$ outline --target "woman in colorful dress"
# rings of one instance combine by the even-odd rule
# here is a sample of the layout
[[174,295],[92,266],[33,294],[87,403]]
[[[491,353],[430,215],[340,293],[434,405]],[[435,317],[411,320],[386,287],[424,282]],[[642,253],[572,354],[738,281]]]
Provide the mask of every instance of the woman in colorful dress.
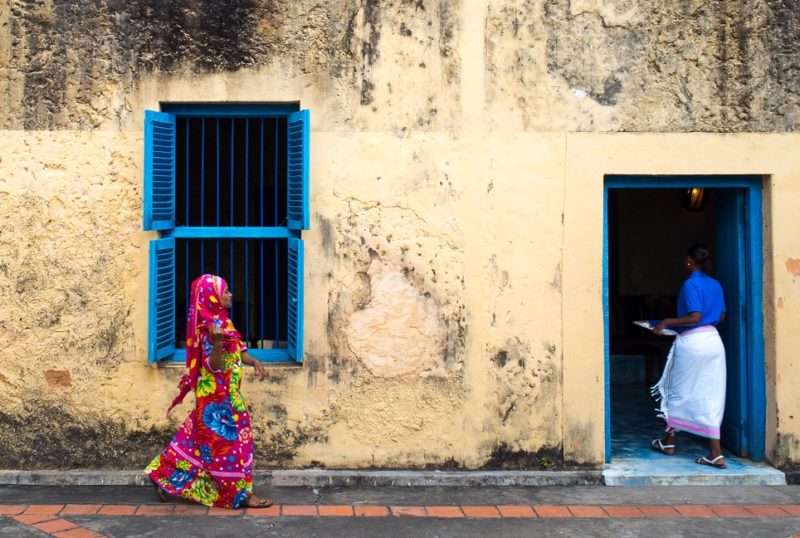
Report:
[[183,497],[207,506],[230,508],[271,506],[272,502],[252,494],[253,449],[251,421],[240,392],[242,363],[253,366],[262,382],[265,375],[264,367],[251,356],[229,317],[233,297],[224,279],[205,273],[192,283],[186,334],[186,363],[188,371],[179,382],[180,392],[166,413],[180,402],[191,389],[195,391],[196,405],[170,443],[146,468],[160,499],[165,502],[169,496]]
[[724,346],[715,326],[724,320],[726,310],[722,287],[718,281],[708,275],[711,269],[711,255],[708,249],[701,245],[693,245],[688,251],[685,266],[690,275],[681,288],[677,302],[677,318],[663,319],[653,330],[658,335],[667,327],[678,333],[670,351],[661,381],[653,387],[653,394],[660,399],[660,416],[666,420],[666,432],[663,439],[654,439],[651,443],[652,448],[666,455],[673,455],[675,451],[675,431],[684,431],[707,438],[709,442],[709,454],[696,459],[696,463],[723,469],[727,467],[720,447],[720,429],[725,405],[726,383],[726,363]]

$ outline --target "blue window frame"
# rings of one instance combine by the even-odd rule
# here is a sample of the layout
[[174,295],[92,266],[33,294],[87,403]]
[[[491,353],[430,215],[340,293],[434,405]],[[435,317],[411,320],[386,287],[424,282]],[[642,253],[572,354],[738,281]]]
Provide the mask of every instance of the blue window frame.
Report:
[[303,242],[300,232],[309,228],[309,112],[294,105],[198,105],[183,104],[165,106],[163,111],[145,111],[144,230],[158,230],[161,236],[150,243],[148,362],[185,360],[183,345],[189,282],[204,271],[219,274],[227,279],[234,294],[233,318],[254,357],[263,362],[303,361]]

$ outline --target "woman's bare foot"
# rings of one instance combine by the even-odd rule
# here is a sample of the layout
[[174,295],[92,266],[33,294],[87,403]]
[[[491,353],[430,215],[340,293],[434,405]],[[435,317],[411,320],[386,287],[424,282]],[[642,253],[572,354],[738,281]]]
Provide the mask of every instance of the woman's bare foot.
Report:
[[258,496],[252,493],[245,501],[244,506],[250,508],[267,508],[273,505],[273,501],[270,499],[265,499]]

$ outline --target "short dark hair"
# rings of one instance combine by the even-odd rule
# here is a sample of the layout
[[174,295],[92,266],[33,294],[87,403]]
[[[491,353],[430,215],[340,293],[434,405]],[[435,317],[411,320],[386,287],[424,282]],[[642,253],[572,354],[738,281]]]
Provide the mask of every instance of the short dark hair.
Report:
[[688,256],[701,267],[704,272],[709,273],[712,269],[711,251],[704,245],[700,244],[694,244],[688,248]]

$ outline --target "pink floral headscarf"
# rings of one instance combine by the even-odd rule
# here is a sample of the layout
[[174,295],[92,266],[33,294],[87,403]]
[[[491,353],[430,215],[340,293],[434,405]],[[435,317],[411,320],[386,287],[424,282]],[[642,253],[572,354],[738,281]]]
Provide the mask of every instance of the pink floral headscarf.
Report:
[[203,336],[207,335],[211,326],[221,327],[224,333],[223,348],[227,353],[234,353],[246,349],[241,340],[241,335],[235,328],[229,317],[228,309],[222,307],[222,295],[227,288],[227,282],[219,276],[208,274],[204,274],[192,281],[186,332],[186,362],[187,372],[181,379],[178,385],[180,389],[178,396],[174,399],[167,411],[167,416],[177,404],[181,403],[188,392],[196,388],[203,357]]

